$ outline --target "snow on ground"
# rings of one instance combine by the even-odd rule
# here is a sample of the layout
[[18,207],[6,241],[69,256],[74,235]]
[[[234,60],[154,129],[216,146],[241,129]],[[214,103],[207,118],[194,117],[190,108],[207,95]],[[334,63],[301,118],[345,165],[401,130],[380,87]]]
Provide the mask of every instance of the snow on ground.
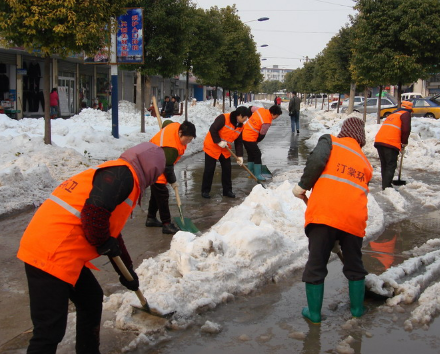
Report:
[[[163,313],[177,311],[171,325],[180,328],[190,325],[197,311],[233,300],[235,296],[250,293],[270,281],[275,281],[303,267],[307,259],[307,240],[303,232],[305,204],[291,194],[291,190],[301,176],[302,168],[292,166],[275,176],[266,190],[257,184],[242,204],[234,207],[215,225],[199,238],[188,232],[178,232],[173,238],[169,250],[153,258],[145,259],[137,269],[140,279],[140,288],[152,307]],[[111,136],[111,113],[88,109],[67,120],[59,119],[52,121],[52,145],[43,144],[44,119],[12,120],[0,114],[0,215],[42,203],[56,185],[68,177],[104,160],[115,159],[127,148],[150,139],[158,130],[156,117],[147,118],[146,133],[140,133],[140,114],[131,103],[123,101],[119,105],[119,140]],[[411,259],[378,277],[370,275],[368,280],[371,287],[377,287],[379,292],[391,287],[395,297],[389,300],[390,307],[402,301],[416,301],[423,289],[428,288],[420,297],[420,305],[408,321],[407,328],[416,323],[428,323],[419,319],[434,315],[440,304],[435,286],[428,287],[439,271],[438,242],[424,247],[431,249],[422,255],[415,253]],[[406,186],[384,191],[380,190],[380,167],[376,164],[373,180],[376,186],[368,201],[369,216],[366,241],[375,240],[391,220],[401,220],[410,217],[415,209],[438,210],[440,203],[440,188],[408,177]],[[437,157],[440,151],[440,121],[415,117],[412,124],[412,131],[404,160],[405,171],[439,173],[440,162]],[[140,332],[138,338],[130,344],[129,349],[144,341],[150,330],[147,325],[136,323],[132,320],[131,304],[137,304],[138,300],[132,291],[110,295],[105,300],[104,309],[115,313],[113,321],[106,321],[107,326]],[[326,133],[337,134],[346,115],[306,107],[302,112],[302,120],[309,122],[309,128],[313,133],[307,144],[312,149],[321,135]],[[210,102],[199,102],[188,110],[189,119],[197,127],[197,137],[188,147],[186,155],[202,150],[203,140],[213,119],[221,113],[220,107],[213,107]],[[368,158],[377,158],[377,152],[373,145],[374,137],[379,128],[374,115],[367,115],[367,143],[364,150]],[[411,283],[398,284],[399,277],[410,269],[423,269],[427,271]],[[172,120],[182,122],[185,116],[176,116]],[[262,101],[250,103],[262,107]],[[435,303],[429,309],[425,303]]]

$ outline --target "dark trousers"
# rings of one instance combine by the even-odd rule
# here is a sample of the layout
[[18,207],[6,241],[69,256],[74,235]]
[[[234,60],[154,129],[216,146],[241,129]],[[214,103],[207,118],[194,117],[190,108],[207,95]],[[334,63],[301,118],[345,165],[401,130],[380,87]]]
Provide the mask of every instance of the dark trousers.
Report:
[[306,233],[309,240],[309,255],[301,281],[317,285],[323,283],[328,273],[327,269],[327,265],[330,255],[332,249],[336,240],[338,240],[344,257],[343,273],[348,280],[355,281],[364,279],[368,273],[363,266],[361,249],[363,238],[359,237],[353,235],[335,228],[322,224],[309,224],[306,228]]
[[377,145],[376,148],[378,152],[381,164],[382,186],[383,191],[385,188],[392,187],[392,182],[397,165],[398,155],[399,155],[399,151],[395,149],[383,146]]
[[[294,132],[296,131],[294,130],[299,130],[299,111],[293,111],[294,114],[292,115],[290,115],[291,123],[291,131]],[[295,127],[296,125],[296,129]]]
[[161,219],[162,223],[171,223],[171,216],[169,208],[169,192],[166,184],[160,183],[155,183],[150,187],[151,195],[149,203],[148,212],[147,216],[151,218],[155,218],[158,211]]
[[27,277],[29,290],[31,318],[34,326],[33,334],[27,350],[27,354],[55,354],[59,344],[64,336],[67,324],[69,298],[76,306],[76,354],[99,354],[99,338],[102,309],[103,291],[90,269],[84,267],[76,284],[73,286],[37,268],[25,263],[25,269]]
[[262,164],[262,160],[261,157],[262,155],[257,142],[253,142],[243,141],[243,144],[246,150],[248,157],[248,162],[253,162],[256,164]]
[[[202,184],[202,193],[210,193],[217,161],[217,160],[209,155],[205,153],[205,163]],[[222,179],[223,194],[227,193],[230,191],[232,192],[231,167],[231,161],[230,157],[226,159],[223,154],[221,154],[218,161],[219,161],[222,169]]]

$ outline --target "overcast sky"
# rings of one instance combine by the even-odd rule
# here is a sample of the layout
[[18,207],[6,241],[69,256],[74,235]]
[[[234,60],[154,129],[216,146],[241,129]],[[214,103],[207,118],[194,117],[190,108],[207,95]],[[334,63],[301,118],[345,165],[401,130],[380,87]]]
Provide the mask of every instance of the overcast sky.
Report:
[[[213,6],[224,7],[235,4],[238,10],[238,14],[243,22],[252,21],[247,23],[250,28],[257,46],[267,43],[268,47],[258,47],[262,57],[268,59],[261,62],[261,67],[272,67],[277,64],[282,68],[288,68],[295,69],[303,66],[306,56],[313,58],[323,50],[332,37],[338,33],[339,29],[349,22],[349,15],[355,14],[353,8],[354,0],[337,0],[333,1],[315,0],[192,0],[198,7],[207,9]],[[260,22],[255,20],[262,17],[269,17],[268,21]]]

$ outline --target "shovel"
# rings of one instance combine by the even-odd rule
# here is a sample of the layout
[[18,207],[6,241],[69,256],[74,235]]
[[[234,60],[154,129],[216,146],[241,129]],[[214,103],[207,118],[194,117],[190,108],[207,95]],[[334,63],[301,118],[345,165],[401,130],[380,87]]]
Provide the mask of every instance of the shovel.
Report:
[[178,187],[177,184],[174,188],[178,209],[179,209],[180,217],[175,217],[174,220],[180,229],[180,230],[189,232],[197,235],[198,237],[202,234],[193,223],[190,218],[184,218],[183,215],[181,205],[180,197],[178,191]]
[[156,98],[154,95],[152,98],[154,108],[156,115],[156,116],[158,123],[160,129],[162,129],[162,123],[161,116],[158,109]]
[[[143,295],[139,288],[135,292],[142,306],[132,306],[135,308],[154,316],[169,319],[174,315],[175,311],[167,314],[162,314],[155,311],[151,309],[146,299]],[[115,263],[125,278],[129,281],[133,280],[132,276],[119,256],[115,256],[117,257],[112,257],[112,259]]]
[[[242,167],[249,173],[252,178],[264,188],[266,189],[266,188],[257,178],[243,163],[241,167]],[[238,158],[234,152],[227,146],[226,147],[226,148],[231,154],[234,158],[238,160]]]
[[401,175],[403,160],[404,155],[405,151],[405,149],[402,149],[400,161],[399,171],[398,178],[397,180],[393,180],[392,183],[393,184],[397,186],[406,185],[406,181],[402,180],[401,179]]

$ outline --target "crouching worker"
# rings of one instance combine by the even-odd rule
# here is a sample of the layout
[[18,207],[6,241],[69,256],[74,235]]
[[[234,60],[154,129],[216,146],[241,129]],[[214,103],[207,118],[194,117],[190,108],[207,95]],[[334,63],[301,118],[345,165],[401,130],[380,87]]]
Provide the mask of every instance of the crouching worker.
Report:
[[302,315],[313,323],[317,324],[321,323],[321,312],[324,290],[324,281],[327,274],[327,264],[335,241],[339,241],[344,257],[343,273],[349,282],[350,307],[353,317],[361,317],[364,312],[365,277],[367,273],[363,265],[361,248],[368,217],[367,202],[367,196],[369,191],[368,184],[372,176],[372,167],[361,149],[365,144],[366,140],[365,136],[364,123],[361,119],[351,117],[344,121],[340,132],[337,137],[327,134],[321,136],[315,148],[308,158],[300,181],[293,189],[293,193],[296,197],[307,201],[305,194],[307,190],[312,190],[305,214],[305,232],[309,241],[309,254],[302,279],[306,286],[306,292],[308,307],[303,308]]
[[129,289],[135,291],[139,286],[138,278],[133,269],[133,264],[122,239],[121,231],[147,186],[152,185],[165,168],[165,155],[163,149],[151,143],[146,142],[129,149],[122,154],[119,159],[107,162],[77,174],[59,185],[37,211],[25,231],[21,241],[17,257],[24,261],[29,290],[31,319],[34,327],[27,353],[39,353],[54,354],[65,333],[67,323],[69,299],[76,305],[76,353],[99,354],[101,313],[102,309],[103,291],[89,268],[96,269],[89,261],[103,255],[111,258],[119,255],[134,279],[128,282],[113,262],[121,283]]

